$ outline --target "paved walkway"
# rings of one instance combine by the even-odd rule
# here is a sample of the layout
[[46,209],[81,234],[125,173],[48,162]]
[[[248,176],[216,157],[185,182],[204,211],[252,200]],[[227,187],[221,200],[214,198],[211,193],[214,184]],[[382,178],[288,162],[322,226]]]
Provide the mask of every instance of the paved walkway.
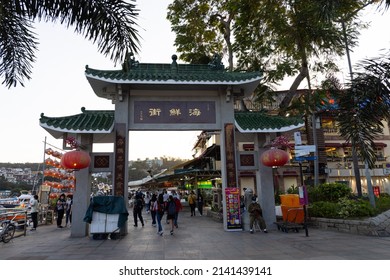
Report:
[[222,224],[206,216],[190,217],[188,212],[182,212],[179,218],[179,227],[175,232],[173,236],[169,235],[169,225],[164,224],[165,233],[162,237],[157,234],[156,228],[152,227],[150,216],[145,214],[146,220],[145,227],[134,228],[131,212],[129,216],[129,234],[118,240],[95,240],[90,237],[76,238],[70,238],[70,229],[57,229],[55,225],[40,226],[37,231],[28,231],[26,236],[19,237],[6,244],[0,242],[0,260],[390,260],[390,237],[369,237],[340,233],[309,228],[309,237],[305,236],[304,229],[298,233],[293,232],[285,233],[272,228],[267,235],[259,231],[252,235],[247,232],[227,232],[223,230]]

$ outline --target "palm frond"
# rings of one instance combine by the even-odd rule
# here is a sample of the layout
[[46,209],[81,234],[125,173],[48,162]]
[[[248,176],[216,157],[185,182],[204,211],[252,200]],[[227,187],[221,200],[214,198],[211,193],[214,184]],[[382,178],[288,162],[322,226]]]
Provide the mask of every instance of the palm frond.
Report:
[[23,80],[31,78],[32,64],[35,60],[35,54],[38,42],[32,30],[32,22],[36,20],[50,21],[54,22],[58,21],[68,27],[74,27],[75,32],[81,34],[98,46],[99,52],[109,57],[115,63],[124,61],[126,53],[139,53],[139,37],[136,20],[138,14],[134,4],[119,0],[96,0],[92,1],[60,0],[40,1],[21,0],[17,1],[2,1],[0,8],[0,75],[3,79],[3,83],[8,87],[15,86],[19,83],[23,86]]
[[35,60],[35,56],[34,54],[37,48],[37,41],[30,20],[22,16],[17,14],[11,9],[5,10],[3,6],[1,19],[0,20],[0,76],[4,78],[2,84],[9,88],[15,86],[19,83],[23,86],[23,81],[25,78],[30,79],[32,70],[32,64]]

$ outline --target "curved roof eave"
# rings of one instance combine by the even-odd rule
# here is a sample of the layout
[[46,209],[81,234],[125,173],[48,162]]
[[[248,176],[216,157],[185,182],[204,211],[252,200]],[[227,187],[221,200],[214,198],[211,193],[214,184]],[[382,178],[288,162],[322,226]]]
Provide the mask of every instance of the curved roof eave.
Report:
[[186,80],[162,79],[158,80],[154,79],[113,79],[104,77],[100,77],[95,75],[86,73],[86,77],[95,93],[97,96],[107,98],[112,95],[112,92],[108,92],[107,89],[111,86],[119,84],[134,85],[142,85],[146,86],[151,85],[165,85],[169,86],[173,85],[182,86],[189,86],[187,85],[196,86],[235,86],[240,87],[244,89],[246,94],[251,94],[255,90],[259,83],[261,79],[261,75],[256,76],[251,78],[238,80],[228,80],[224,81],[218,80]]
[[40,123],[40,126],[45,129],[47,130],[51,130],[56,132],[65,133],[74,133],[85,134],[89,133],[89,134],[93,133],[94,134],[98,134],[100,133],[105,134],[113,132],[114,126],[114,122],[112,125],[109,129],[101,130],[102,129],[91,130],[93,129],[87,130],[71,129],[55,127]]
[[249,79],[232,81],[232,80],[225,81],[217,80],[186,80],[164,79],[159,80],[153,79],[116,79],[100,77],[95,75],[86,73],[86,78],[91,79],[112,84],[156,84],[154,85],[163,84],[189,85],[235,85],[249,84],[253,82],[261,81],[261,75]]
[[265,133],[282,132],[286,132],[301,128],[302,127],[304,126],[304,123],[296,125],[291,125],[278,128],[258,128],[248,129],[244,129],[239,125],[237,121],[235,121],[235,125],[238,130],[242,133]]

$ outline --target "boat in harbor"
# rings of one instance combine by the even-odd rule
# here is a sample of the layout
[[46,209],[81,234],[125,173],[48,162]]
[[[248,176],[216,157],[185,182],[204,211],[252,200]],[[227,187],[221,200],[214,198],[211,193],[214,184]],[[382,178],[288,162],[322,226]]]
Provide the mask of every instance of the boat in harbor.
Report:
[[29,193],[27,193],[23,192],[20,196],[16,197],[0,198],[0,205],[3,205],[3,207],[8,208],[29,208],[30,206],[30,201],[33,197],[34,196]]
[[0,198],[0,205],[1,205],[5,208],[16,208],[20,206],[20,203],[18,197],[10,197],[8,198]]

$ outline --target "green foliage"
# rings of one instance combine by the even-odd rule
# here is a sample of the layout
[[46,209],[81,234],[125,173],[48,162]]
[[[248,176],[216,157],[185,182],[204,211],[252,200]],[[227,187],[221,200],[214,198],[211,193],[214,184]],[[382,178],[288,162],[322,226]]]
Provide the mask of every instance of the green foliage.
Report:
[[348,218],[360,218],[371,217],[390,209],[390,195],[386,194],[382,194],[379,198],[376,199],[376,207],[374,209],[367,198],[357,198],[353,196],[350,187],[341,183],[326,183],[320,185],[317,187],[312,187],[308,188],[309,206],[309,210],[310,216],[314,217],[337,218],[347,219]]
[[278,189],[275,189],[274,191],[274,195],[275,203],[276,205],[280,205],[281,203],[280,195],[284,193],[282,192]]
[[172,31],[176,33],[175,45],[180,53],[180,59],[191,63],[198,64],[202,63],[206,64],[210,61],[206,61],[215,53],[222,53],[223,47],[223,31],[217,16],[217,12],[222,16],[226,16],[228,12],[219,1],[199,0],[187,0],[185,1],[173,1],[168,7],[167,19],[171,22],[172,27]]
[[23,79],[31,79],[32,66],[39,43],[32,24],[35,21],[45,21],[58,22],[68,27],[72,26],[75,32],[83,36],[97,45],[99,52],[107,56],[115,62],[124,60],[126,54],[131,52],[137,53],[139,49],[138,31],[134,27],[138,24],[134,22],[139,13],[135,5],[121,0],[112,0],[110,1],[2,1],[0,9],[0,76],[4,79],[3,84],[9,88],[18,84],[23,85]]
[[335,202],[339,200],[341,198],[349,197],[352,193],[350,187],[344,184],[340,183],[326,183],[320,185],[316,187],[311,187],[307,188],[309,200],[309,202],[326,201]]
[[310,216],[315,217],[334,218],[338,217],[338,212],[340,211],[339,206],[337,203],[325,201],[320,201],[312,203],[311,202],[309,209]]
[[348,218],[365,217],[372,216],[375,212],[373,208],[369,203],[367,200],[360,199],[354,200],[345,198],[341,198],[340,200],[339,198],[338,204],[340,208],[338,214],[339,218]]
[[351,218],[358,218],[374,216],[378,212],[369,204],[368,200],[360,199],[355,200],[346,198],[340,198],[337,202],[325,201],[320,201],[312,203],[309,210],[310,216],[314,217],[337,218],[344,218],[342,219]]
[[298,194],[299,190],[299,188],[294,186],[293,184],[291,187],[287,189],[287,194]]
[[[193,57],[209,56],[215,53],[220,53],[224,49],[234,53],[238,59],[238,68],[242,69],[265,70],[265,79],[269,82],[273,83],[283,79],[287,75],[291,76],[298,72],[302,66],[304,56],[317,58],[312,61],[317,70],[322,71],[329,70],[333,58],[332,54],[342,55],[345,51],[339,19],[344,18],[348,26],[348,39],[351,47],[356,43],[357,28],[362,26],[355,21],[357,15],[356,11],[362,8],[365,1],[347,0],[338,2],[313,0],[301,1],[288,1],[274,0],[270,1],[232,0],[227,1],[217,0],[175,0],[168,7],[167,19],[171,22],[172,29],[176,34],[175,45],[182,54],[180,58],[190,62]],[[326,61],[324,62],[319,59],[320,53],[325,53]]]
[[371,217],[379,214],[390,209],[390,197],[388,194],[384,194],[376,199],[376,208],[373,208],[370,203],[366,198],[343,197],[335,201],[318,201],[310,203],[309,210],[310,216],[314,217],[335,218],[340,218],[344,219],[353,218],[362,218]]
[[341,136],[354,146],[359,156],[368,164],[369,168],[374,168],[376,159],[374,140],[377,136],[383,134],[383,125],[382,121],[390,119],[390,57],[389,55],[378,58],[368,59],[359,65],[359,72],[355,72],[349,89],[338,96],[340,108],[337,117]]
[[378,213],[381,213],[390,209],[390,195],[386,193],[380,195],[379,199],[376,199],[376,209]]

